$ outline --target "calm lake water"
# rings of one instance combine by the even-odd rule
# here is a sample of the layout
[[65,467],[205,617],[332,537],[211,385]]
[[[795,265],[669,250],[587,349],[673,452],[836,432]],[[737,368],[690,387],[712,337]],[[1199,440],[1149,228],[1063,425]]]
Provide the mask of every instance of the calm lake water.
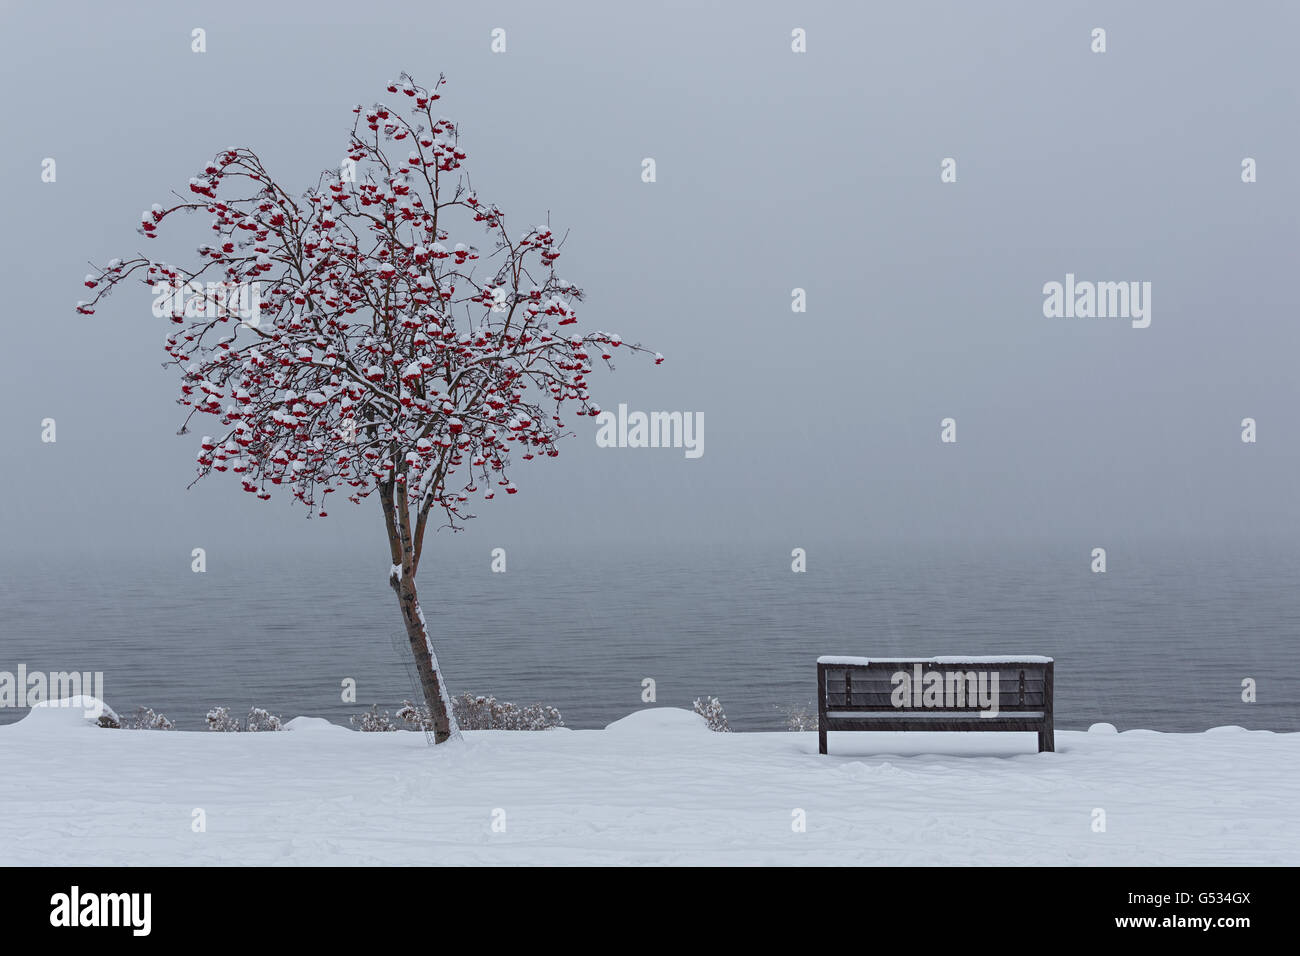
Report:
[[[888,656],[1022,652],[1056,657],[1057,728],[1083,728],[1094,722],[1171,731],[1195,731],[1222,725],[1300,731],[1300,680],[1294,654],[1300,629],[1300,553],[1249,547],[1130,549],[1103,574],[1090,573],[1088,550],[1075,545],[1009,548],[809,548],[809,572],[792,574],[788,547],[715,552],[510,555],[507,574],[492,574],[486,553],[452,566],[453,541],[421,572],[421,596],[450,688],[557,706],[570,727],[599,727],[639,708],[643,677],[656,680],[658,705],[689,707],[697,695],[719,696],[734,730],[781,729],[782,709],[814,701],[816,655],[830,653]],[[170,716],[181,729],[202,729],[207,708],[220,704],[242,714],[253,704],[283,716],[316,715],[341,723],[373,703],[390,710],[413,694],[405,652],[392,646],[401,622],[382,567],[328,557],[242,561],[232,566],[210,559],[207,573],[191,573],[188,555],[153,561],[90,561],[60,569],[36,561],[6,568],[0,584],[0,671],[103,670],[106,701],[121,714],[144,704]],[[357,681],[358,704],[342,703],[340,683],[349,676]],[[1241,681],[1258,681],[1258,703],[1241,702]],[[19,719],[25,710],[0,709],[0,724]]]

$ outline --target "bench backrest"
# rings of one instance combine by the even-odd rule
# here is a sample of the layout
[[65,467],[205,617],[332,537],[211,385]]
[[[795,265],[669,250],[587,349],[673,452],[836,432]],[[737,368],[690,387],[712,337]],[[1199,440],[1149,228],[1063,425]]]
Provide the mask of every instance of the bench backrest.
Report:
[[818,663],[821,704],[824,711],[876,713],[951,712],[987,710],[993,703],[999,712],[1052,711],[1052,661],[1047,658],[940,658],[884,659],[822,658]]

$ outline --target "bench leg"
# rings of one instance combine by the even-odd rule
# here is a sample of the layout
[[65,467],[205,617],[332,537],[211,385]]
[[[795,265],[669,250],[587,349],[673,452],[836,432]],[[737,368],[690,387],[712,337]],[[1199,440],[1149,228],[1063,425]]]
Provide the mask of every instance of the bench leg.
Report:
[[1038,752],[1054,752],[1054,727],[1050,724],[1039,729],[1038,734]]
[[823,725],[819,727],[819,754],[827,754],[827,732]]

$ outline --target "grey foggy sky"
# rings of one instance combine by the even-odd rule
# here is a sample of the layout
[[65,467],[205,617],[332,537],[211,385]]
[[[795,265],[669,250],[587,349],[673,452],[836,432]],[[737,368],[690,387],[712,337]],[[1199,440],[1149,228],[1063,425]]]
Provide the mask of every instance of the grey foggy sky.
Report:
[[[386,553],[376,501],[335,507],[326,521],[309,520],[284,497],[260,503],[220,475],[187,492],[199,434],[177,437],[176,376],[160,368],[165,321],[151,317],[145,287],[122,288],[89,319],[72,312],[88,262],[137,253],[188,262],[193,248],[174,231],[149,244],[135,233],[140,211],[178,189],[221,146],[252,146],[284,184],[301,189],[341,158],[355,103],[373,103],[402,69],[426,84],[447,73],[443,112],[459,122],[474,186],[517,226],[545,218],[570,233],[561,270],[589,293],[579,326],[607,328],[666,354],[662,368],[624,356],[616,373],[596,372],[593,393],[603,407],[703,412],[706,452],[598,449],[587,419],[555,458],[515,464],[519,496],[482,505],[466,536],[481,543],[695,547],[731,541],[1078,538],[1087,546],[1129,536],[1294,534],[1300,527],[1295,284],[1297,253],[1297,5],[1293,3],[523,4],[321,2],[306,4],[8,4],[0,16],[6,146],[1,157],[6,340],[0,352],[0,517],[6,558],[72,545],[85,551],[184,553],[192,547]],[[1041,287],[1070,271],[1082,279],[1151,281],[1153,323],[1142,331],[1119,319],[1045,319]],[[958,445],[939,444],[939,420],[957,418]],[[1259,444],[1241,444],[1239,422],[1258,419]],[[958,183],[939,183],[939,161],[957,158]],[[489,52],[491,28],[507,29],[508,53]],[[1242,157],[1258,160],[1259,182],[1240,183]],[[1089,32],[1106,27],[1109,52],[1090,53]],[[58,444],[40,443],[40,421],[57,419]],[[807,29],[808,53],[790,52],[791,28]],[[808,313],[790,312],[791,288],[807,289]],[[207,53],[190,53],[191,28],[207,29]],[[655,157],[658,182],[640,182],[640,161]],[[57,159],[57,183],[39,181],[45,156]]]

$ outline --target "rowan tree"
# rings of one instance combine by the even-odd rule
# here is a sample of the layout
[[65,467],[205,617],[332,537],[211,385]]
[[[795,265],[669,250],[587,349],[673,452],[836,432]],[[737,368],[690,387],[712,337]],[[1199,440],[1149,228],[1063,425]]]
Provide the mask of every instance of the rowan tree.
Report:
[[[149,239],[176,213],[209,213],[212,235],[187,267],[140,255],[96,268],[84,280],[95,296],[76,307],[87,316],[118,285],[135,276],[154,290],[154,312],[175,324],[165,337],[166,366],[179,370],[185,434],[199,415],[216,421],[197,453],[197,481],[215,472],[231,474],[249,494],[266,501],[281,491],[323,519],[335,493],[355,504],[377,495],[392,557],[388,580],[395,591],[438,743],[458,732],[416,586],[429,524],[457,530],[471,517],[471,501],[517,494],[510,476],[512,461],[555,456],[566,427],[562,414],[597,416],[588,381],[597,357],[611,366],[615,351],[649,352],[606,331],[574,332],[582,291],[555,271],[563,242],[547,222],[509,234],[502,209],[477,198],[466,173],[458,126],[433,112],[446,78],[427,90],[405,74],[387,89],[401,106],[358,106],[344,161],[297,198],[274,178],[251,148],[222,149],[189,183],[189,194],[143,212],[139,232]],[[470,229],[488,236],[486,255],[465,240]]]

